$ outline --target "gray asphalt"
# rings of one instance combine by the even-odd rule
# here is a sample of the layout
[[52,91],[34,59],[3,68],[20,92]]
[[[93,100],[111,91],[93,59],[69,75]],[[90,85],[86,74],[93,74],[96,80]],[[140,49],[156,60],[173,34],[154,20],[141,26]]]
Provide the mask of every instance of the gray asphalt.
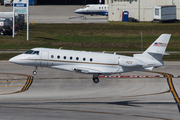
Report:
[[[180,116],[178,108],[173,96],[170,92],[166,92],[170,89],[166,78],[117,78],[113,79],[101,78],[100,83],[96,84],[91,80],[91,75],[78,74],[70,72],[63,71],[46,68],[38,68],[38,75],[34,76],[34,80],[31,86],[27,91],[19,93],[3,95],[0,95],[0,120],[8,120],[13,118],[13,120],[22,119],[26,118],[26,120],[35,119],[41,120],[48,119],[64,119],[62,120],[70,119],[74,120],[81,119],[85,119],[89,120],[94,119],[102,119],[106,120],[113,119],[144,120],[168,120],[166,119],[178,120]],[[22,66],[13,64],[6,61],[0,61],[0,73],[15,73],[29,75],[31,76],[34,69],[34,67]],[[16,90],[17,91],[21,89],[25,83],[26,78],[18,75],[14,75],[8,74],[8,78],[20,79],[20,81],[9,81],[8,83],[0,83],[0,88],[1,94],[5,93],[9,90],[12,91]],[[155,71],[173,74],[176,77],[180,74],[179,72],[180,62],[165,62],[165,66],[153,70]],[[173,82],[176,92],[180,94],[180,78],[174,78],[173,77]],[[159,74],[140,72],[132,72],[128,73],[124,73],[121,75],[157,75]],[[0,74],[1,82],[5,82],[8,80],[3,77],[7,77],[7,75]],[[159,76],[163,77],[162,75]]]

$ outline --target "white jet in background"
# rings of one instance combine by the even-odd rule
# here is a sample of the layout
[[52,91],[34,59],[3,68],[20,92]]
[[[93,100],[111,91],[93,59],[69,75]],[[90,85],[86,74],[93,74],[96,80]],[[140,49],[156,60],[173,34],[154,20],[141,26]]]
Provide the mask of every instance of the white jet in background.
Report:
[[104,53],[92,52],[79,51],[67,50],[56,49],[40,48],[35,48],[30,50],[23,54],[14,57],[9,60],[10,62],[22,65],[33,66],[35,66],[36,68],[33,72],[34,75],[37,74],[37,66],[38,67],[45,67],[69,71],[80,73],[88,74],[92,74],[93,76],[93,81],[98,84],[99,80],[98,76],[101,75],[119,74],[124,72],[139,71],[149,71],[153,69],[153,68],[160,67],[164,65],[165,64],[161,61],[164,54],[166,54],[165,51],[171,36],[171,34],[162,34],[146,51],[141,54],[136,54],[132,57],[120,55]]
[[[86,15],[97,15],[108,16],[108,5],[106,4],[90,4],[86,5],[82,8],[75,10],[74,13]],[[86,19],[86,17],[84,16],[81,18]]]

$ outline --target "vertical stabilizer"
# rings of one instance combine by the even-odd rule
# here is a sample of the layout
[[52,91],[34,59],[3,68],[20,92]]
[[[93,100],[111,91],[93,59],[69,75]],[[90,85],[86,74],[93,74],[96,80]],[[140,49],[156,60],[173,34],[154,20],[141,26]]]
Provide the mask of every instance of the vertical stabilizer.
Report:
[[156,40],[156,41],[152,43],[148,49],[142,54],[141,53],[141,57],[146,58],[144,59],[156,60],[161,61],[163,56],[165,53],[165,51],[169,42],[171,35],[172,34],[163,34],[157,39]]

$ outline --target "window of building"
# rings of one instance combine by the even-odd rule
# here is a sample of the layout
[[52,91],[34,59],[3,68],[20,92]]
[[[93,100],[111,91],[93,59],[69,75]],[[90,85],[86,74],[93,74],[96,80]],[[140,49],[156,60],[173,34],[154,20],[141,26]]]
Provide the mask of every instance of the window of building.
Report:
[[159,16],[159,9],[157,8],[155,8],[155,15],[158,16]]

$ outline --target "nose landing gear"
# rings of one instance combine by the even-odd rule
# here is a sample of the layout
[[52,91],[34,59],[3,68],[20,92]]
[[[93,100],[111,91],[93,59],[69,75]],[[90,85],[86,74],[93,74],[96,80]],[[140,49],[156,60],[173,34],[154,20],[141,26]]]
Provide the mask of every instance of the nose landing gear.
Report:
[[37,73],[38,66],[37,68],[37,65],[34,71],[33,70],[33,75],[36,75]]

